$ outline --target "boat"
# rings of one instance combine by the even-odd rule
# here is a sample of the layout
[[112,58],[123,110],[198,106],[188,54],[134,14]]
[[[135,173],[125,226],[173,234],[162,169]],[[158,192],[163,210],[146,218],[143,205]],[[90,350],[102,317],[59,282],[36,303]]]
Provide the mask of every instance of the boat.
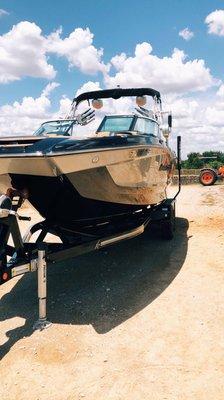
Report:
[[[102,224],[106,220],[123,215],[129,215],[162,203],[167,197],[166,190],[171,178],[175,162],[175,156],[168,144],[168,136],[171,130],[172,118],[169,113],[167,123],[164,128],[164,113],[162,109],[160,92],[150,88],[134,88],[128,89],[116,88],[82,93],[75,98],[72,103],[71,111],[66,118],[45,122],[33,135],[18,137],[5,137],[0,139],[0,193],[7,193],[7,189],[11,187],[24,195],[46,221],[53,221],[60,226],[72,227],[79,223],[86,223],[95,221]],[[124,97],[135,98],[134,110],[128,114],[105,115],[95,132],[87,137],[74,135],[74,130],[89,125],[93,122],[97,112],[102,113],[104,98],[114,102]],[[153,100],[153,109],[145,108],[148,97]],[[77,110],[87,102],[87,110],[80,114]]]
[[[116,89],[87,92],[79,95],[74,99],[69,115],[64,119],[44,122],[31,136],[0,138],[0,230],[0,285],[19,275],[37,271],[38,303],[38,319],[34,325],[34,329],[42,330],[50,326],[46,313],[47,293],[47,267],[61,261],[107,247],[142,234],[152,222],[159,224],[161,237],[166,240],[173,239],[175,228],[175,201],[181,189],[181,137],[177,136],[177,158],[169,148],[168,139],[172,124],[172,116],[168,113],[165,125],[159,92],[150,88],[124,89]],[[94,133],[86,137],[76,136],[75,131],[88,128],[93,122],[97,112],[101,113],[104,99],[117,100],[123,97],[135,97],[137,106],[133,111],[126,114],[106,115],[102,119]],[[32,225],[23,237],[17,220],[30,221],[30,217],[18,212],[25,198],[42,214],[43,220]],[[178,179],[178,190],[172,198],[167,197],[166,190],[171,178],[175,161],[177,161]],[[153,109],[146,109],[147,95],[153,99]],[[89,107],[81,113],[77,109],[87,101]]]

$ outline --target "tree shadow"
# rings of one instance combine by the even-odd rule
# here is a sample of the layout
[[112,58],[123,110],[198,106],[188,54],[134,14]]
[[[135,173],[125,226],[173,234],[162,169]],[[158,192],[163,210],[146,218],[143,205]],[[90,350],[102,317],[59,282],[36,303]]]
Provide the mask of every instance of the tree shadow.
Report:
[[[81,256],[74,259],[59,263],[48,269],[48,318],[52,323],[71,324],[91,324],[99,334],[104,334],[136,314],[159,296],[170,284],[180,270],[186,257],[188,242],[187,234],[188,220],[178,217],[175,238],[171,241],[164,241],[158,238],[155,230],[150,229],[140,236],[100,251]],[[4,356],[17,341],[26,336],[30,336],[33,331],[32,326],[37,317],[37,280],[35,274],[26,274],[19,280],[9,293],[3,296],[1,303],[2,312],[0,317],[1,321],[15,317],[23,317],[26,321],[25,325],[5,332],[9,340],[0,347],[0,357]]]

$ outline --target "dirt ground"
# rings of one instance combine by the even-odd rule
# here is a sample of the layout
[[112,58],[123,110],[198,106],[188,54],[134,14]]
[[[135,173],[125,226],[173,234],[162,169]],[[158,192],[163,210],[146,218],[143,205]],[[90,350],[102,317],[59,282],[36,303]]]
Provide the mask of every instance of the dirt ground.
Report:
[[223,264],[224,256],[224,186],[218,185],[207,188],[197,185],[183,187],[177,206],[177,227],[175,239],[170,242],[161,241],[154,233],[147,232],[143,235],[115,246],[56,265],[48,270],[48,319],[54,323],[49,329],[41,332],[32,330],[32,326],[37,318],[36,273],[13,279],[1,287],[0,339],[1,349],[0,378],[0,400],[72,400],[80,399],[97,400],[193,400],[223,400],[224,386],[224,304],[223,300],[224,286]]

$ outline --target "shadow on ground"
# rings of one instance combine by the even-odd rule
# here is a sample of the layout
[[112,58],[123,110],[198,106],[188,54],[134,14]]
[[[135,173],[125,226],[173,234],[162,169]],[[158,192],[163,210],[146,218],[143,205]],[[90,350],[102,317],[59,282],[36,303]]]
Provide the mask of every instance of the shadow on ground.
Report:
[[[148,305],[166,289],[179,272],[184,262],[187,252],[188,241],[187,237],[188,221],[177,217],[177,227],[175,238],[171,241],[161,241],[153,229],[136,238],[98,252],[92,253],[61,263],[49,268],[48,273],[48,318],[52,323],[71,324],[91,324],[99,334],[105,333],[131,317]],[[1,320],[9,319],[15,317],[23,317],[26,321],[25,325],[6,332],[9,340],[0,349],[0,357],[4,356],[16,342],[25,336],[30,336],[33,332],[32,327],[37,317],[37,281],[35,273],[25,275],[20,279],[10,292],[3,296],[1,303]]]

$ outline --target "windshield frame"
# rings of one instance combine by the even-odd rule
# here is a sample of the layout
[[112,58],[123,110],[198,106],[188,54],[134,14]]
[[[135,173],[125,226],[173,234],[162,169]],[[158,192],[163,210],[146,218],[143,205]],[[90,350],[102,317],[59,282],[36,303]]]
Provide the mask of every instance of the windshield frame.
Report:
[[[67,132],[69,132],[69,131],[73,126],[76,122],[76,120],[74,119],[62,119],[60,120],[52,120],[43,122],[40,126],[33,134],[35,136],[46,136],[49,134],[53,134],[60,136],[71,136],[71,134]],[[58,132],[53,130],[48,132],[46,131],[41,133],[37,133],[45,126],[43,125],[52,124],[54,123],[58,123],[58,126],[61,126],[59,125],[65,123],[69,124],[68,128],[63,131],[59,131],[58,134],[56,133]],[[69,123],[70,121],[70,125]],[[60,132],[62,133],[59,133]]]
[[109,132],[123,132],[128,131],[139,132],[139,134],[146,135],[152,135],[156,137],[159,136],[159,132],[158,131],[158,135],[156,135],[152,133],[146,133],[138,131],[135,128],[137,121],[140,119],[148,120],[154,123],[159,127],[158,121],[157,121],[154,119],[136,115],[132,115],[128,114],[130,115],[114,115],[104,116],[104,117],[99,126],[96,132],[97,133],[103,132],[105,131],[100,129],[103,127],[105,119],[120,118],[132,118],[132,120],[130,126],[128,130],[120,131],[122,130],[112,131]]
[[[155,119],[147,117],[141,116],[136,116],[135,123],[133,129],[133,131],[138,132],[139,132],[144,135],[149,135],[157,137],[159,136],[159,125],[158,121],[155,120]],[[158,134],[143,132],[136,129],[135,128],[137,124],[138,120],[144,120],[149,121],[154,124],[157,125],[158,130]]]
[[109,131],[112,132],[124,132],[133,130],[133,128],[135,124],[135,115],[130,115],[131,114],[127,115],[107,115],[109,116],[105,115],[101,122],[96,132],[97,133],[106,131],[108,130],[102,130],[102,128],[104,124],[105,120],[110,119],[127,118],[131,119],[130,124],[128,129],[124,130],[119,130]]

